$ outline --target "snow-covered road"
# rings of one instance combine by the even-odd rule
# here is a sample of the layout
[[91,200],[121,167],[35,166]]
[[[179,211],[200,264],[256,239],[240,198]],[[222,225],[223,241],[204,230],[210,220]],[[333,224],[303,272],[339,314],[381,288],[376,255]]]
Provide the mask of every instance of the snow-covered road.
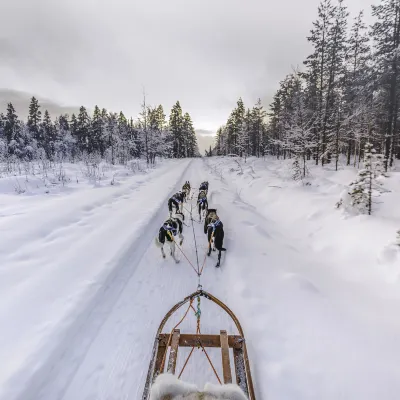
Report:
[[[270,191],[263,201],[254,194],[264,190],[265,181],[252,173],[251,184],[217,174],[216,160],[177,161],[152,172],[149,177],[135,177],[118,187],[95,189],[38,203],[27,213],[0,220],[0,232],[11,231],[11,238],[1,244],[1,254],[0,287],[4,300],[0,307],[0,341],[0,359],[9,361],[0,365],[0,399],[9,400],[102,400],[141,399],[155,333],[160,321],[170,307],[197,288],[197,277],[184,257],[179,265],[169,257],[164,261],[152,242],[167,214],[166,197],[189,179],[194,187],[204,180],[210,181],[209,206],[216,208],[225,227],[227,249],[220,269],[215,268],[215,255],[207,259],[202,279],[203,287],[226,303],[236,313],[245,330],[258,399],[376,399],[395,400],[400,389],[399,346],[400,325],[396,318],[400,300],[393,287],[380,283],[372,289],[365,281],[347,277],[334,267],[334,252],[329,257],[314,250],[309,241],[299,239],[299,233],[310,228],[306,221],[293,229],[283,213],[292,213],[284,200]],[[203,301],[203,333],[226,329],[234,334],[232,322],[214,306]],[[183,377],[200,385],[208,380],[216,381],[201,352],[195,354]],[[192,229],[188,211],[190,201],[186,211],[184,252],[193,263],[196,259]],[[201,265],[204,259],[206,242],[202,224],[194,223]],[[182,330],[195,329],[195,319],[183,325]],[[209,353],[218,366],[220,354],[217,350]],[[268,172],[267,178],[272,187],[276,184],[274,174]],[[26,225],[26,229],[15,229],[17,223]],[[378,289],[386,289],[385,295],[377,295]],[[280,198],[282,212],[278,214],[279,204],[274,204]]]
[[[190,160],[168,163],[146,175],[134,176],[118,186],[111,186],[95,189],[91,188],[62,196],[35,196],[19,199],[14,205],[4,198],[3,217],[0,221],[0,230],[4,239],[0,243],[0,287],[2,299],[0,303],[0,343],[1,359],[8,362],[0,362],[1,398],[12,399],[26,384],[41,387],[41,379],[47,382],[48,372],[56,365],[64,365],[63,361],[66,354],[70,353],[69,342],[78,337],[84,348],[86,337],[79,332],[87,321],[100,321],[104,315],[97,317],[96,313],[107,312],[106,307],[111,308],[128,276],[134,274],[136,265],[152,241],[154,234],[154,228],[164,211],[167,197],[175,189]],[[41,398],[35,390],[30,388],[30,398]],[[99,301],[107,298],[99,308]]]

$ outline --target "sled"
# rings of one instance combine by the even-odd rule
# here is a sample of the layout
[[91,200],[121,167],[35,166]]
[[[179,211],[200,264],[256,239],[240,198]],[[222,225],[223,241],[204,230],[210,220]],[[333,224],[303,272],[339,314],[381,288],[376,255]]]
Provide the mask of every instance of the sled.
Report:
[[[221,348],[221,353],[223,380],[223,384],[233,383],[229,349],[233,348],[233,359],[236,383],[246,395],[249,400],[255,400],[255,395],[254,390],[244,335],[242,328],[235,314],[221,301],[207,292],[201,289],[193,293],[177,304],[166,314],[159,327],[155,339],[153,349],[142,400],[149,400],[152,385],[158,375],[165,372],[165,364],[167,367],[166,372],[176,375],[175,374],[179,347],[192,347],[192,352],[195,347],[204,349],[207,348]],[[199,302],[201,296],[213,302],[222,308],[231,318],[234,322],[240,335],[228,335],[226,331],[221,330],[219,334],[214,335],[197,333],[195,334],[182,334],[179,329],[174,328],[172,332],[162,333],[164,326],[172,315],[185,304],[189,303],[188,311],[192,305],[193,301],[197,298]],[[166,357],[170,347],[168,363]],[[190,357],[190,354],[188,360],[185,361],[184,369]],[[199,312],[198,321],[200,317]]]

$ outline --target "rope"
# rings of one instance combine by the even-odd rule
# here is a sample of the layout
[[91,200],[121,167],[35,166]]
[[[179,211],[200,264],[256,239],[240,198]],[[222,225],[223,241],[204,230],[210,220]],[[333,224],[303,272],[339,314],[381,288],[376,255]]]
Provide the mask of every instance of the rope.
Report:
[[174,241],[176,246],[181,252],[188,262],[196,274],[199,275],[198,271],[191,262],[183,251],[180,247],[174,239]]
[[207,256],[209,249],[210,245],[211,247],[213,237],[214,235],[214,231],[211,235],[211,237],[209,243],[208,242],[209,247],[207,248],[205,257],[203,263],[200,273],[201,275],[202,273],[206,263]]
[[[186,317],[189,311],[192,306],[193,298],[192,300],[191,298],[190,303],[184,315],[181,320],[177,323],[171,331],[167,344],[166,349],[168,350],[169,347],[172,339],[172,335],[174,331],[183,321]],[[160,371],[164,372],[165,363],[167,352],[166,350],[165,352],[162,361],[160,369]]]
[[[192,303],[192,299],[189,306],[193,310],[197,319],[197,325],[196,334],[201,334],[200,323],[201,314],[200,303],[200,295],[196,298],[198,299],[197,310],[197,312],[194,308]],[[199,349],[201,347],[208,360],[219,383],[219,384],[223,384],[222,383],[216,370],[206,350],[202,344],[200,340],[198,340]],[[193,346],[186,360],[178,377],[178,379],[180,379],[194,351],[195,347],[196,346]]]
[[196,256],[198,272],[199,277],[201,275],[200,271],[198,255],[198,252],[196,238],[194,227],[193,221],[193,217],[192,210],[193,205],[191,202],[191,210],[190,214],[192,222],[192,227],[194,239],[195,244]]

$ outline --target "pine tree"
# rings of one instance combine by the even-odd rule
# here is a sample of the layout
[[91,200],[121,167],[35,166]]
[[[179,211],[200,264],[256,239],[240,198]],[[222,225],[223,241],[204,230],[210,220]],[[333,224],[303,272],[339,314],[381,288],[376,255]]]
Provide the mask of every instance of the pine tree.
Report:
[[253,108],[251,114],[251,128],[252,136],[251,134],[253,145],[253,151],[252,153],[258,157],[264,155],[264,142],[266,131],[266,127],[265,122],[266,112],[263,108],[261,103],[261,99],[258,99],[257,103]]
[[182,139],[183,128],[183,122],[182,109],[179,102],[178,100],[172,108],[169,120],[169,128],[173,138],[173,154],[174,158],[179,158],[183,156],[182,151],[183,137]]
[[31,137],[37,141],[37,147],[44,147],[44,138],[42,135],[40,130],[41,116],[40,106],[37,99],[34,97],[32,97],[29,107],[29,112],[27,126]]
[[[311,31],[311,35],[307,38],[314,48],[314,52],[307,59],[304,63],[308,68],[308,76],[313,80],[314,87],[310,90],[315,91],[315,101],[314,110],[318,124],[316,130],[318,143],[315,155],[316,164],[318,165],[321,155],[326,147],[326,126],[327,122],[325,114],[327,106],[326,105],[327,97],[326,93],[329,79],[328,63],[329,39],[331,35],[333,23],[333,17],[336,9],[332,5],[331,0],[323,0],[318,7],[318,19],[313,23],[314,27]],[[321,135],[325,128],[325,142],[322,136],[322,150],[321,147]]]
[[20,143],[21,133],[21,125],[19,122],[16,112],[12,103],[8,103],[7,109],[7,113],[5,118],[4,127],[4,133],[7,141],[8,151],[9,154],[14,154],[21,157],[21,147]]
[[293,180],[302,180],[308,175],[307,160],[317,145],[314,134],[314,117],[307,108],[306,103],[306,95],[302,87],[302,83],[298,74],[293,76],[293,85],[290,98],[291,102],[290,107],[292,111],[288,117],[285,129],[284,145],[287,149],[295,158],[292,164],[293,176]]
[[322,135],[322,164],[330,161],[330,155],[333,149],[336,154],[336,168],[338,163],[340,126],[342,102],[340,86],[345,71],[344,62],[346,50],[346,39],[347,19],[348,13],[346,8],[343,3],[343,0],[338,0],[338,6],[335,7],[332,15],[333,22],[328,34],[327,59],[327,66],[328,78],[326,92],[325,108],[323,112]]
[[361,150],[361,133],[366,132],[365,120],[369,111],[366,106],[372,99],[368,84],[371,78],[370,68],[368,64],[370,60],[370,53],[369,40],[365,24],[363,21],[363,12],[360,13],[354,20],[348,45],[348,50],[346,59],[347,65],[344,86],[344,100],[343,113],[345,120],[343,124],[343,128],[346,133],[344,138],[347,143],[347,165],[350,165],[351,159],[353,153],[356,160],[357,151]]
[[89,138],[88,149],[89,152],[99,152],[103,157],[104,153],[104,149],[101,143],[102,139],[105,121],[104,121],[99,107],[96,105],[94,109],[93,115],[91,123],[91,133]]
[[392,166],[395,153],[397,158],[400,159],[398,116],[399,101],[400,89],[399,91],[400,80],[399,76],[400,60],[399,48],[400,44],[400,5],[398,0],[382,0],[380,5],[372,6],[373,14],[377,19],[372,28],[372,33],[375,44],[375,52],[374,57],[380,77],[379,85],[383,95],[385,107],[384,130],[385,144],[384,142],[385,166],[385,170]]
[[108,137],[107,149],[108,157],[109,160],[114,166],[117,153],[119,141],[118,134],[118,117],[116,113],[110,113],[108,117],[107,129]]
[[359,171],[356,180],[350,184],[351,190],[349,194],[351,198],[351,205],[362,213],[368,213],[370,216],[372,212],[372,200],[374,195],[379,195],[383,186],[375,179],[380,176],[380,171],[382,171],[382,157],[377,156],[372,144],[370,143],[366,143],[364,153],[364,168]]
[[194,127],[190,115],[186,112],[183,117],[182,130],[184,140],[185,154],[186,157],[195,157],[198,152],[197,144],[197,140]]
[[45,151],[47,159],[53,160],[55,149],[55,130],[51,120],[50,114],[49,114],[48,110],[45,110],[43,120],[40,127],[41,137],[43,137],[43,148]]
[[81,105],[77,119],[77,129],[76,133],[77,137],[77,142],[80,152],[89,152],[89,139],[90,135],[91,123],[90,118],[85,107]]
[[124,114],[120,111],[118,118],[118,132],[120,147],[118,153],[119,162],[122,164],[126,164],[129,158],[130,148],[130,131],[129,127],[128,122]]
[[68,115],[62,115],[57,118],[54,125],[55,133],[55,152],[57,160],[62,161],[68,159],[72,161],[74,159],[75,155],[76,142],[71,133],[68,119],[69,119]]

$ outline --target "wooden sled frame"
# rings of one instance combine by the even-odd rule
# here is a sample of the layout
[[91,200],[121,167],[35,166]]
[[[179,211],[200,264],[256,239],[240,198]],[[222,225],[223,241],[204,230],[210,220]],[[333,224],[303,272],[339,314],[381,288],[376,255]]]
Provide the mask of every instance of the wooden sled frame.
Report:
[[[190,295],[180,302],[175,305],[166,315],[159,326],[154,343],[152,354],[142,400],[149,400],[150,396],[151,387],[158,375],[164,372],[161,368],[165,354],[168,350],[167,345],[170,344],[171,349],[167,366],[167,372],[174,374],[177,360],[178,351],[179,347],[190,347],[197,346],[200,342],[203,347],[208,347],[221,348],[223,376],[224,383],[232,383],[232,376],[230,362],[229,348],[233,348],[234,362],[236,377],[236,383],[243,391],[249,400],[256,400],[254,390],[245,340],[243,330],[235,314],[221,301],[207,292],[199,290]],[[165,324],[174,313],[185,304],[200,296],[204,297],[221,307],[231,318],[235,323],[240,335],[227,335],[226,331],[221,330],[219,335],[195,334],[181,334],[179,329],[175,329],[172,334],[172,340],[169,340],[170,333],[162,333]]]

